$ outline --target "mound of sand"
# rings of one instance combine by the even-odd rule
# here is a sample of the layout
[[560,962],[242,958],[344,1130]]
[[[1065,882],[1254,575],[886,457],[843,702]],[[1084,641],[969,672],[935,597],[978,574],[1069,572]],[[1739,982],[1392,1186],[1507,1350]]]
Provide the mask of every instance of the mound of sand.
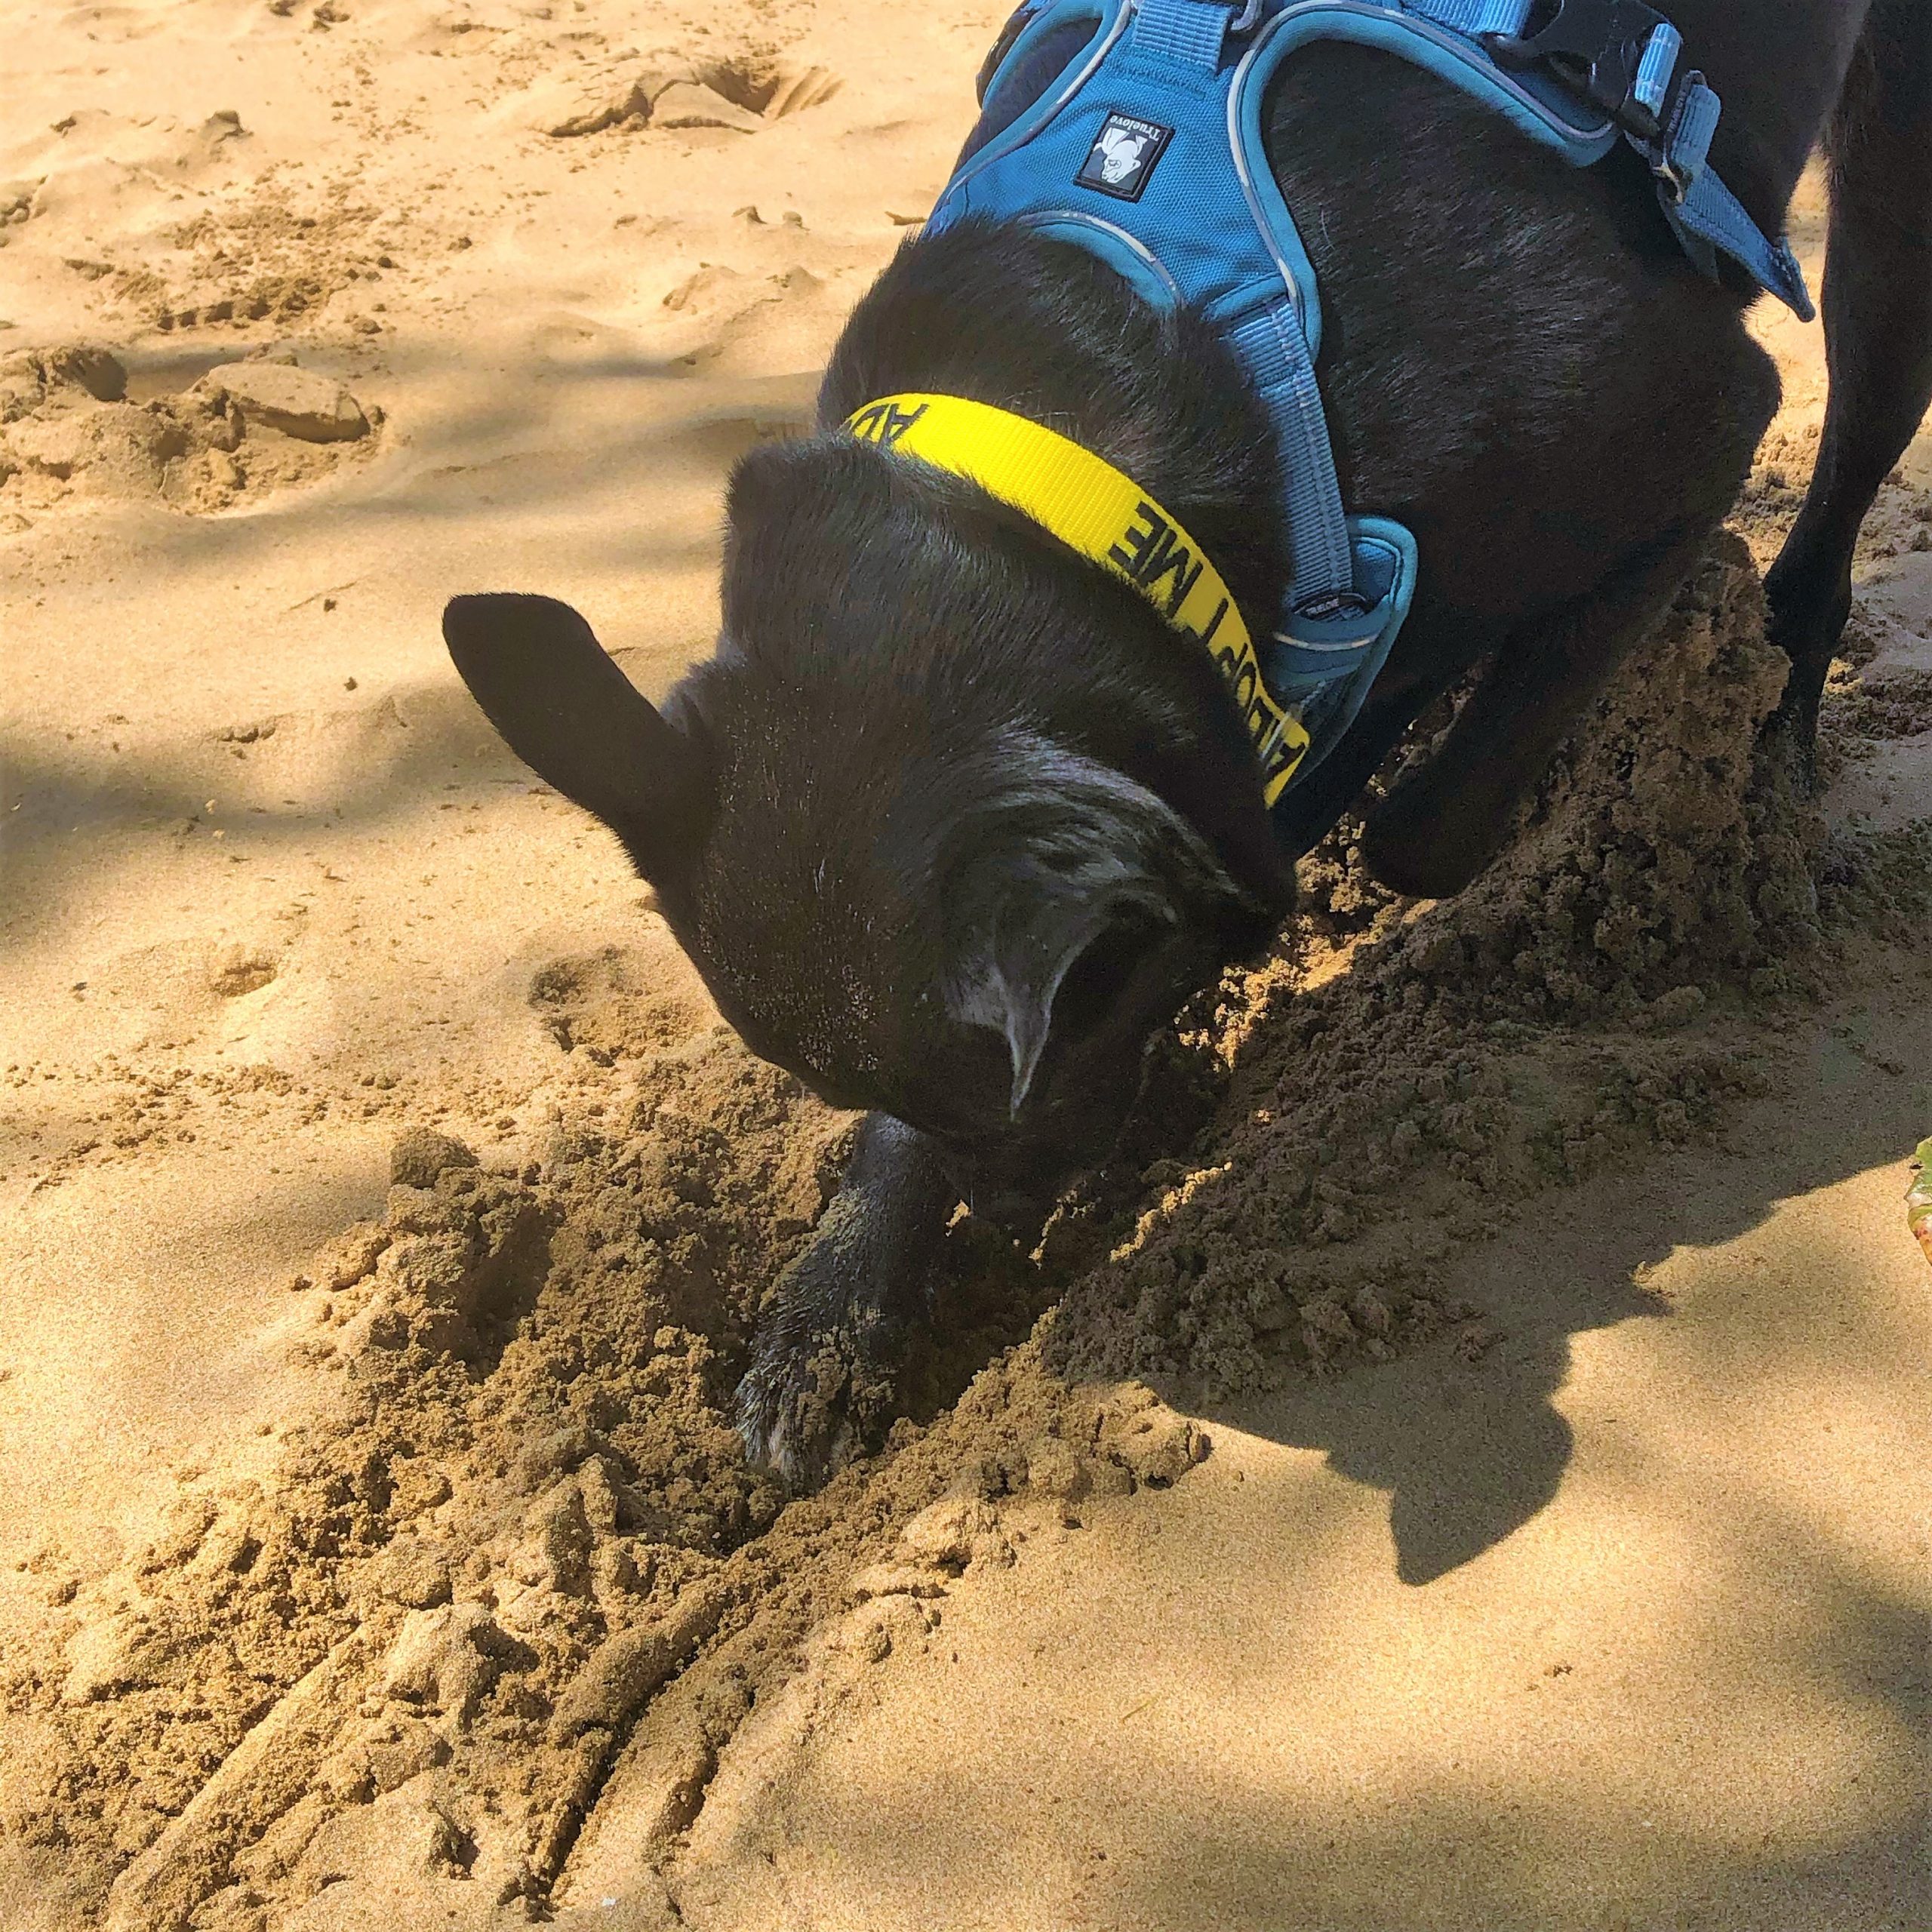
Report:
[[[1128,1242],[1074,1291],[1055,1332],[1053,1358],[1068,1368],[1113,1374],[1192,1372],[1216,1395],[1255,1386],[1284,1355],[1319,1367],[1361,1353],[1383,1359],[1406,1331],[1455,1318],[1430,1287],[1457,1241],[1494,1235],[1538,1194],[1637,1150],[1708,1139],[1729,1095],[1749,1092],[1759,1076],[1726,1040],[1678,1032],[1729,989],[1764,998],[1817,982],[1823,929],[1815,885],[1824,827],[1778,771],[1755,771],[1757,733],[1782,691],[1786,661],[1764,639],[1762,596],[1742,543],[1727,537],[1598,704],[1591,728],[1553,771],[1509,852],[1454,903],[1414,909],[1361,878],[1346,825],[1303,868],[1315,923],[1334,936],[1356,929],[1346,974],[1311,988],[1292,959],[1227,989],[1202,1047],[1234,1066],[1227,1094],[1192,1159],[1163,1162],[1141,1177],[1167,1188]],[[1336,962],[1317,945],[1324,977]]]

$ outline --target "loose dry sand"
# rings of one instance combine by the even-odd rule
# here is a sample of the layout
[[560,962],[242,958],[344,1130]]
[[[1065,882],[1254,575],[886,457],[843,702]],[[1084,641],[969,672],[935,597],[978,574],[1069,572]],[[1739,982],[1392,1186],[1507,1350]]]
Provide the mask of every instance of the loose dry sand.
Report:
[[1932,1920],[1926,1829],[1932,1281],[1903,1211],[1912,1149],[1932,1128],[1924,1016],[1932,995],[1932,437],[1914,446],[1868,530],[1815,809],[1750,750],[1779,681],[1755,579],[1795,510],[1823,415],[1818,332],[1767,317],[1788,398],[1728,537],[1563,762],[1509,857],[1453,906],[1392,903],[1355,869],[1346,827],[1307,863],[1300,945],[1203,1000],[1163,1051],[1152,1128],[1023,1257],[963,1222],[946,1257],[946,1318],[885,1451],[799,1503],[744,1466],[721,1415],[762,1294],[818,1213],[847,1126],[731,1040],[610,841],[507,758],[449,672],[435,620],[451,590],[539,587],[576,601],[652,693],[709,645],[721,480],[737,453],[801,423],[838,321],[943,180],[996,8],[940,14],[887,0],[623,8],[608,0],[150,0],[0,14],[0,540],[5,982],[0,1058],[0,1926],[7,1932],[312,1932],[558,1922],[617,1927],[1917,1928]]

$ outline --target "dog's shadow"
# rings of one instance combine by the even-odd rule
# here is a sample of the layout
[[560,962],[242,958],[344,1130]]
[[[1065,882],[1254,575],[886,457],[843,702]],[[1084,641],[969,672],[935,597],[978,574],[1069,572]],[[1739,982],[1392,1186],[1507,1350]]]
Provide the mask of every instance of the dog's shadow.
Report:
[[1555,1497],[1571,1457],[1571,1429],[1553,1401],[1570,1374],[1572,1337],[1633,1319],[1672,1319],[1669,1303],[1639,1285],[1647,1272],[1679,1249],[1708,1249],[1758,1226],[1778,1203],[1903,1157],[1932,1118],[1932,1080],[1921,1073],[1889,1074],[1873,1068],[1821,1015],[1801,1029],[1774,1091],[1731,1121],[1722,1146],[1654,1156],[1639,1166],[1529,1201],[1517,1226],[1456,1257],[1445,1290],[1482,1309],[1481,1321],[1382,1364],[1364,1364],[1318,1378],[1297,1376],[1268,1396],[1204,1407],[1204,1417],[1283,1444],[1324,1451],[1334,1471],[1388,1494],[1397,1574],[1405,1583],[1424,1585],[1478,1558],[1531,1520]]
[[[1456,1291],[1484,1308],[1484,1319],[1384,1364],[1363,1366],[1315,1378],[1297,1377],[1269,1398],[1208,1412],[1235,1426],[1284,1444],[1325,1451],[1331,1468],[1352,1480],[1388,1493],[1397,1573],[1404,1583],[1424,1585],[1474,1559],[1527,1523],[1554,1497],[1571,1455],[1572,1431],[1552,1401],[1569,1374],[1572,1335],[1664,1312],[1661,1303],[1633,1286],[1629,1249],[1576,1257],[1552,1251],[1540,1234],[1494,1239],[1463,1257],[1455,1271]],[[1639,1260],[1657,1258],[1654,1236]]]

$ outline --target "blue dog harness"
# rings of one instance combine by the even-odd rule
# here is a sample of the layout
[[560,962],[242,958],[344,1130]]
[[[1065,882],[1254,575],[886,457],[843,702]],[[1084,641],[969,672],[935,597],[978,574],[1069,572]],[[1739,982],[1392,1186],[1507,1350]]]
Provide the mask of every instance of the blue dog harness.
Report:
[[1343,511],[1315,367],[1322,318],[1314,274],[1263,148],[1263,103],[1281,62],[1312,41],[1343,41],[1392,53],[1453,82],[1574,166],[1594,165],[1626,140],[1649,162],[1664,215],[1694,263],[1714,276],[1722,257],[1808,320],[1813,311],[1801,272],[1786,245],[1768,241],[1706,163],[1720,103],[1700,72],[1680,70],[1681,36],[1639,0],[1032,0],[1004,30],[981,76],[982,118],[927,225],[934,232],[969,217],[1016,221],[1094,252],[1158,308],[1192,304],[1220,328],[1266,409],[1278,439],[1285,481],[1283,516],[1291,578],[1279,612],[1257,614],[1256,645],[1269,690],[1310,736],[1294,779],[1314,769],[1353,721],[1407,614],[1417,580],[1417,545],[1400,523]]

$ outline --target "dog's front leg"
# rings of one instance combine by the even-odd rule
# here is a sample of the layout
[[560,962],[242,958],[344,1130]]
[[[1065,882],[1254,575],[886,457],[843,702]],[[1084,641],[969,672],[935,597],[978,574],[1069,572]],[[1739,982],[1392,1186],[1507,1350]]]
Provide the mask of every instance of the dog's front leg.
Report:
[[958,1195],[925,1137],[887,1115],[872,1113],[863,1121],[840,1189],[825,1211],[813,1239],[776,1282],[760,1321],[750,1367],[736,1394],[734,1417],[752,1457],[777,1469],[795,1488],[812,1489],[891,1416],[898,1374],[925,1312],[924,1278]]

